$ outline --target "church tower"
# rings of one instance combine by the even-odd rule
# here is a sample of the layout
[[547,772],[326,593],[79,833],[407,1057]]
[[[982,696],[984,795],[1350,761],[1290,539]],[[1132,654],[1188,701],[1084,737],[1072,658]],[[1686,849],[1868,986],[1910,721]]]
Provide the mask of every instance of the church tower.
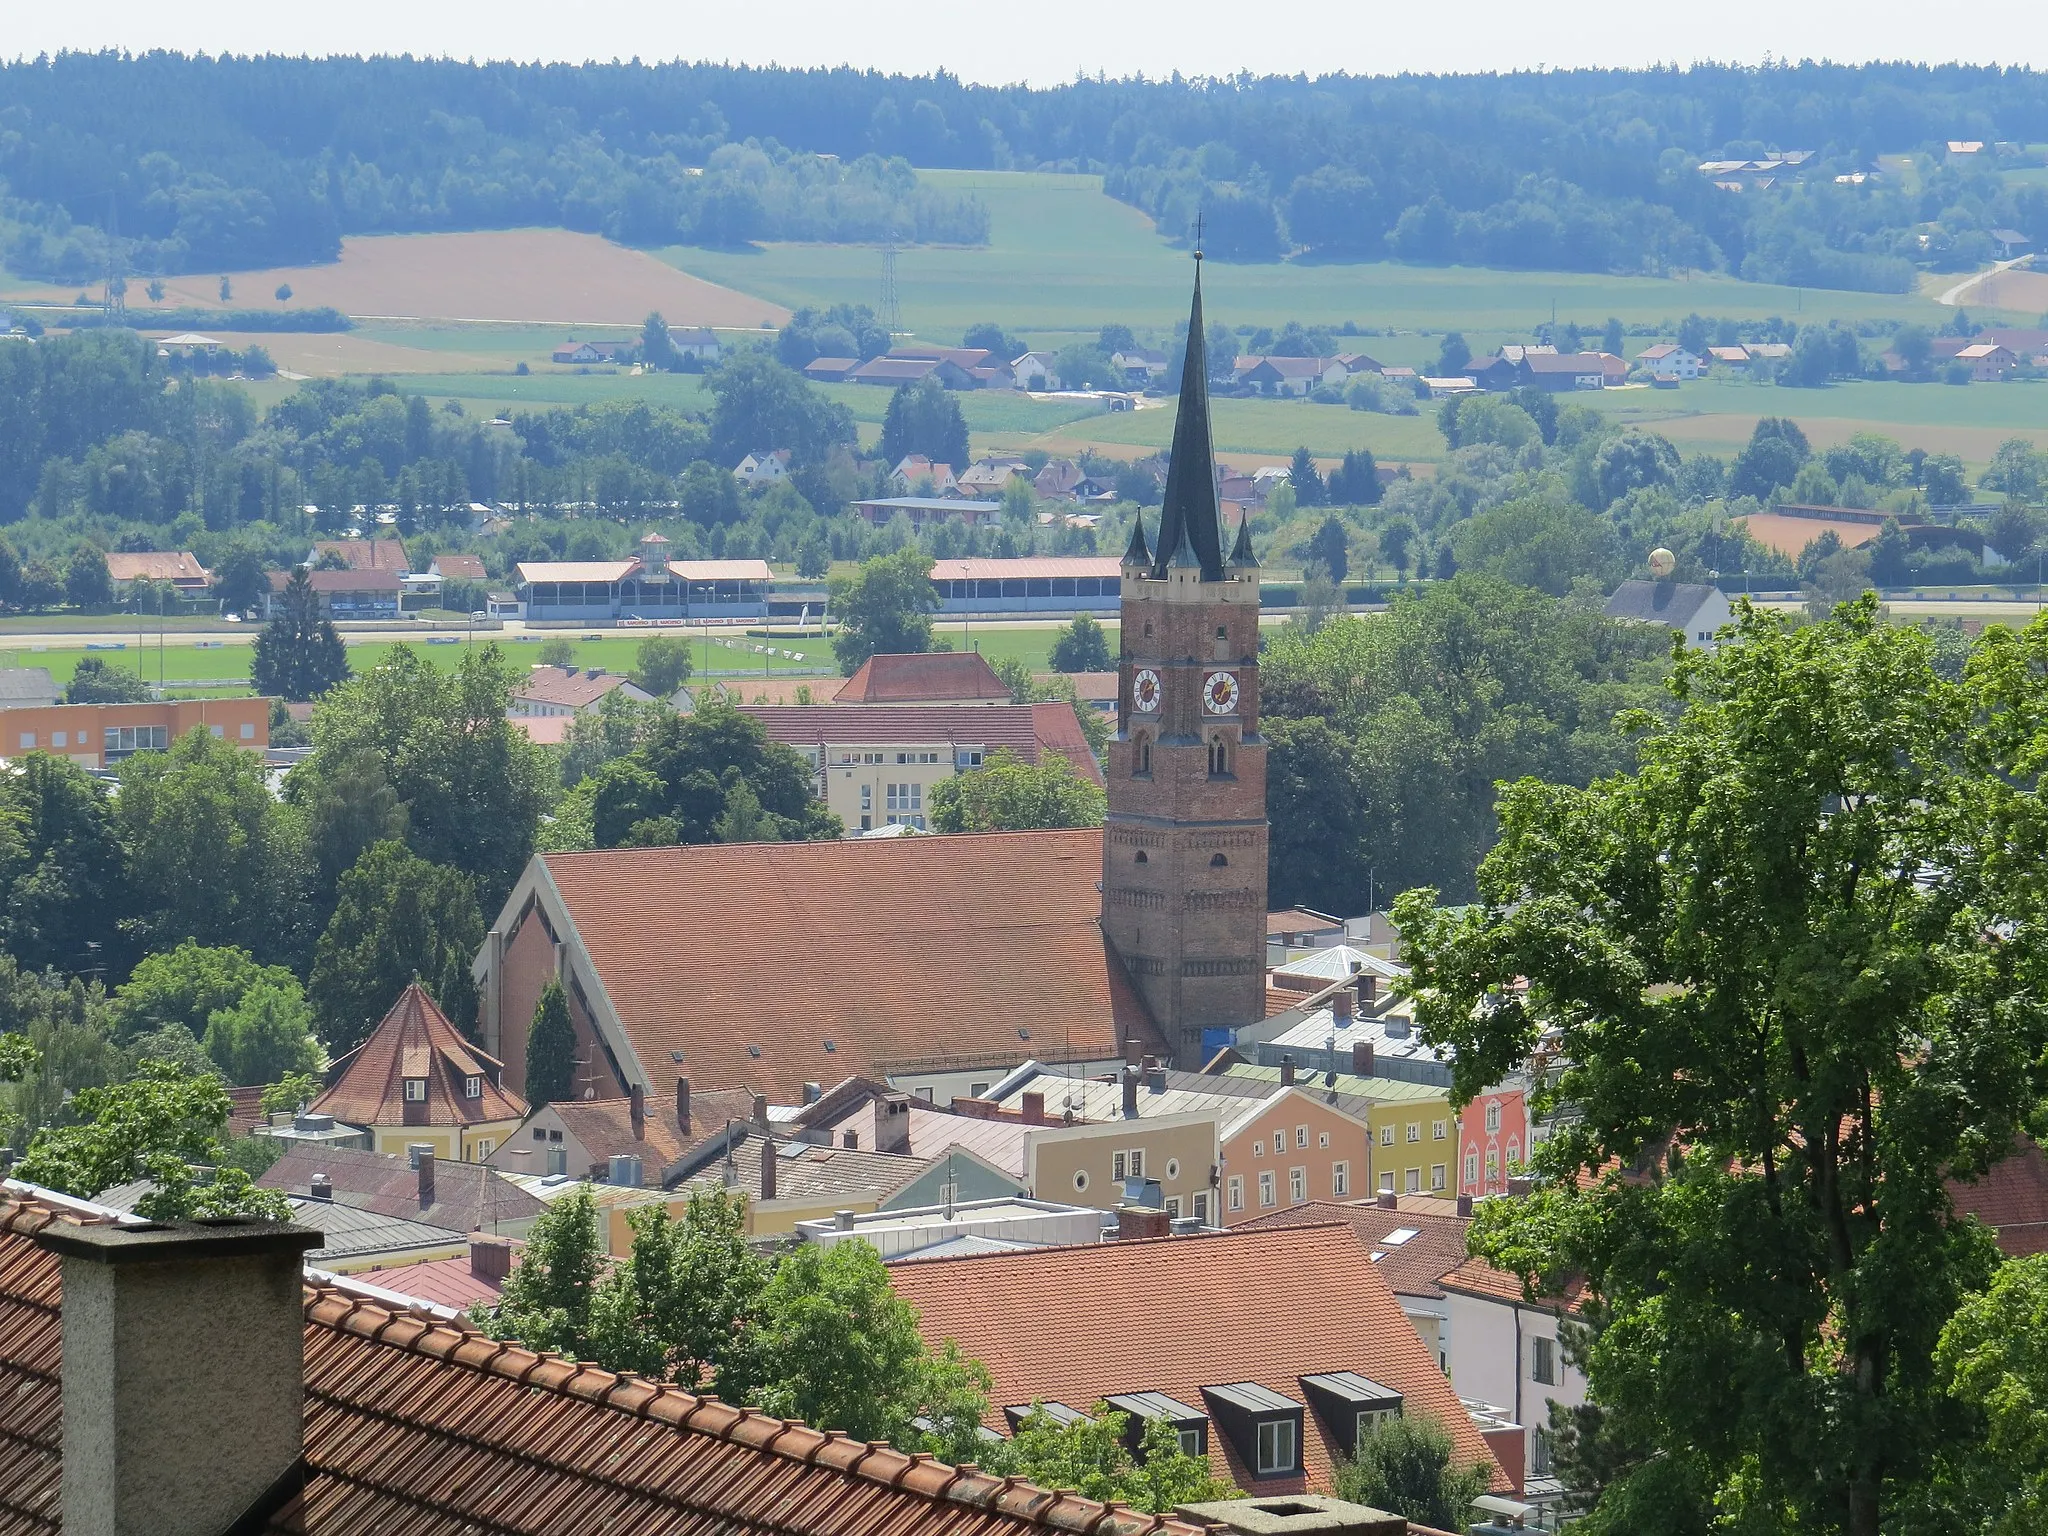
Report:
[[1103,927],[1172,1045],[1177,1065],[1191,1070],[1212,1053],[1203,1031],[1243,1025],[1262,1018],[1267,875],[1266,748],[1260,730],[1258,666],[1260,575],[1244,525],[1226,553],[1212,460],[1199,251],[1168,478],[1155,548],[1148,548],[1140,518],[1122,562],[1119,686],[1115,735],[1108,753],[1108,812],[1104,838]]

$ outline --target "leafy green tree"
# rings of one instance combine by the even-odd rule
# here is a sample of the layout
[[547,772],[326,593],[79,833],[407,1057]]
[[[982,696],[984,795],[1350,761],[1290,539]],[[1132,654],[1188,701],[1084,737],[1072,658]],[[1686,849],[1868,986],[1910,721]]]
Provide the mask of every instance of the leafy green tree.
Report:
[[660,313],[656,310],[648,315],[643,325],[641,336],[641,359],[646,366],[665,371],[673,370],[679,361],[671,340],[668,326]]
[[73,605],[82,608],[109,605],[113,599],[113,589],[105,552],[91,542],[81,541],[74,548],[67,562],[65,573],[66,596]]
[[667,703],[643,704],[625,695],[622,690],[614,690],[603,697],[594,709],[587,710],[571,719],[561,761],[561,778],[565,787],[572,789],[599,769],[643,747],[661,721],[673,714]]
[[247,951],[233,947],[209,948],[188,940],[172,950],[146,956],[112,998],[109,1012],[116,1039],[125,1043],[168,1027],[180,1027],[202,1044],[211,1064],[232,1084],[273,1082],[285,1073],[315,1071],[320,1061],[311,1034],[311,1013],[297,978],[284,966],[261,966]]
[[712,528],[740,521],[744,514],[740,499],[738,484],[729,469],[701,460],[688,466],[679,482],[677,499],[686,518],[701,527]]
[[1967,1425],[1932,1390],[1943,1322],[1990,1279],[1998,1254],[1984,1228],[1951,1220],[1947,1179],[1971,1179],[2009,1151],[2048,1093],[2048,1012],[2038,999],[2043,818],[2034,764],[2048,726],[2048,622],[1985,635],[1958,686],[1938,678],[1922,631],[1880,625],[1873,596],[1803,629],[1744,605],[1732,645],[1678,656],[1670,688],[1683,713],[1641,742],[1638,768],[1581,788],[1523,780],[1502,791],[1500,843],[1481,865],[1477,904],[1443,911],[1425,889],[1396,902],[1424,1037],[1453,1051],[1456,1094],[1465,1098],[1529,1059],[1541,1031],[1556,1030],[1535,1106],[1556,1128],[1532,1155],[1542,1186],[1530,1200],[1487,1202],[1472,1230],[1473,1248],[1539,1290],[1578,1274],[1607,1319],[1585,1355],[1589,1393],[1643,1458],[1618,1470],[1586,1522],[1592,1532],[1669,1527],[1668,1510],[1720,1509],[1724,1521],[1874,1536],[1912,1503]]
[[1327,482],[1328,499],[1335,504],[1353,506],[1377,505],[1381,501],[1383,492],[1374,455],[1367,449],[1347,450],[1338,468],[1332,471]]
[[711,456],[728,469],[751,451],[789,448],[797,470],[822,464],[834,446],[856,441],[852,417],[847,408],[827,399],[798,374],[758,350],[737,350],[705,378],[715,402],[711,417]]
[[68,761],[35,751],[16,761],[12,772],[0,776],[0,948],[30,969],[109,974],[120,968],[118,921],[123,911],[123,852],[117,839],[109,796],[91,776]]
[[102,657],[89,655],[80,659],[65,692],[65,703],[73,704],[135,702],[149,700],[153,691],[140,674],[110,664]]
[[471,968],[471,962],[457,950],[450,949],[440,979],[431,986],[431,994],[444,1015],[473,1043],[481,1044],[481,999]]
[[296,959],[304,943],[304,841],[299,816],[272,796],[258,757],[196,728],[163,752],[138,753],[119,764],[114,824],[126,854],[126,878],[131,932],[143,949],[167,949],[188,938],[210,946],[237,946],[265,961]]
[[515,882],[531,853],[539,818],[556,794],[556,774],[549,751],[534,744],[506,716],[516,676],[502,648],[491,643],[465,655],[452,672],[444,672],[409,647],[395,647],[378,665],[329,694],[314,711],[314,752],[293,771],[296,795],[305,801],[362,753],[373,755],[406,813],[405,842],[421,857],[472,876],[480,902],[493,909]]
[[538,662],[545,666],[572,667],[576,664],[575,644],[565,636],[556,636],[543,641],[536,655]]
[[659,700],[668,700],[689,678],[693,669],[689,641],[681,636],[657,635],[642,641],[636,650],[636,665],[632,680]]
[[266,1085],[260,1100],[260,1107],[265,1115],[280,1113],[296,1113],[318,1096],[323,1086],[323,1079],[312,1072],[285,1072],[278,1080]]
[[1763,502],[1776,490],[1789,487],[1812,454],[1806,438],[1796,424],[1784,418],[1765,417],[1758,422],[1750,442],[1729,466],[1728,492],[1733,497],[1749,496]]
[[331,621],[323,616],[307,571],[302,567],[294,569],[274,615],[254,645],[251,676],[254,689],[261,694],[300,702],[319,697],[351,676],[344,646]]
[[928,379],[899,387],[893,393],[885,413],[880,445],[880,457],[892,467],[908,455],[920,454],[960,471],[970,462],[969,431],[957,399],[935,379]]
[[1321,565],[1330,581],[1341,584],[1349,574],[1349,531],[1339,517],[1327,517],[1306,545],[1303,552],[1308,561]]
[[20,1075],[0,1086],[0,1139],[19,1149],[22,1133],[64,1118],[74,1093],[117,1080],[123,1073],[121,1054],[112,1042],[104,990],[79,978],[26,970],[10,955],[0,952],[0,1038],[26,1041],[26,1047],[13,1046]]
[[671,1380],[691,1391],[715,1391],[724,1401],[747,1402],[758,1384],[756,1307],[771,1266],[747,1244],[744,1198],[722,1189],[693,1190],[681,1216],[673,1219],[663,1205],[648,1206],[627,1215],[633,1238],[627,1258],[607,1273],[593,1302],[593,1357],[609,1369],[633,1371],[657,1380]]
[[323,1058],[312,1034],[313,1012],[295,978],[284,982],[266,981],[249,988],[234,1005],[210,1014],[201,1042],[208,1058],[230,1084],[241,1085],[272,1083],[287,1075],[317,1071]]
[[1902,586],[1908,578],[1907,568],[1910,549],[1907,538],[1896,519],[1888,517],[1883,524],[1878,537],[1872,541],[1867,552],[1870,578],[1880,588]]
[[1596,456],[1594,470],[1602,506],[1608,505],[1633,491],[1652,486],[1667,486],[1674,483],[1680,464],[1678,453],[1668,441],[1657,434],[1630,431],[1618,434],[1601,445]]
[[871,655],[924,653],[932,649],[932,616],[938,608],[938,594],[931,581],[932,557],[912,544],[892,554],[865,561],[855,575],[833,577],[829,586],[829,607],[839,621],[832,645],[843,674],[850,677]]
[[558,980],[550,978],[540,994],[527,1040],[525,1070],[525,1089],[529,1103],[535,1107],[574,1098],[575,1040],[565,992]]
[[[76,1095],[72,1108],[76,1123],[38,1130],[16,1174],[23,1180],[86,1199],[131,1180],[148,1179],[157,1187],[136,1205],[136,1213],[154,1221],[229,1215],[254,1215],[281,1220],[289,1217],[289,1204],[279,1193],[255,1188],[244,1171],[225,1166],[221,1137],[230,1116],[230,1103],[219,1077],[193,1074],[161,1062],[144,1062],[134,1079],[118,1085],[88,1088]],[[198,1182],[195,1164],[215,1168],[211,1183]]]
[[386,776],[383,760],[366,744],[331,760],[324,777],[288,778],[286,795],[303,813],[311,862],[317,913],[330,916],[340,880],[371,846],[381,842],[404,840],[408,823],[405,807]]
[[587,1184],[551,1202],[536,1221],[502,1290],[497,1307],[479,1317],[484,1327],[495,1337],[518,1340],[537,1350],[559,1351],[578,1361],[592,1358],[592,1308],[606,1256],[596,1206]]
[[2041,501],[2048,490],[2048,454],[2037,449],[2025,438],[2012,438],[2001,443],[1979,482],[1983,489],[2003,492],[2012,499],[2028,503]]
[[1569,593],[1576,578],[1590,577],[1605,589],[1620,573],[1619,548],[1611,524],[1569,501],[1540,495],[1518,499],[1481,513],[1458,526],[1451,540],[1461,570],[1492,575],[1560,597]]
[[433,987],[447,972],[451,959],[467,963],[482,945],[484,928],[470,880],[462,872],[428,862],[395,841],[370,846],[339,882],[337,905],[315,947],[309,981],[321,1040],[336,1057],[357,1046],[388,1011],[408,984],[418,978]]
[[1056,633],[1050,652],[1050,662],[1055,671],[1068,674],[1107,671],[1114,665],[1106,634],[1099,622],[1091,615],[1082,613]]
[[1487,1491],[1490,1476],[1484,1463],[1456,1466],[1454,1441],[1444,1427],[1429,1419],[1400,1416],[1382,1421],[1359,1440],[1354,1457],[1339,1464],[1335,1481],[1337,1497],[1398,1514],[1414,1524],[1442,1530],[1458,1530],[1469,1522],[1472,1501]]
[[[905,1440],[917,1435],[912,1420],[937,1415],[953,1423],[969,1412],[975,1424],[986,1410],[986,1370],[951,1351],[931,1356],[919,1333],[915,1311],[892,1289],[878,1253],[858,1240],[831,1245],[802,1244],[784,1255],[758,1299],[762,1384],[756,1399],[765,1411],[866,1440]],[[958,1439],[941,1423],[940,1435]]]
[[1944,1326],[1936,1353],[1936,1385],[1966,1416],[1971,1429],[1946,1451],[1942,1473],[1929,1493],[1929,1503],[1949,1517],[1953,1528],[1981,1531],[1988,1536],[2017,1536],[2041,1529],[2048,1516],[2048,1255],[2035,1255],[2003,1264],[1985,1292],[1969,1297]]
[[629,757],[607,764],[594,776],[592,833],[599,847],[730,841],[794,841],[827,839],[841,835],[841,823],[815,796],[811,766],[791,748],[769,741],[762,724],[728,705],[708,700],[687,718],[665,712],[649,727],[642,746]]
[[1084,1497],[1105,1503],[1116,1502],[1145,1513],[1170,1513],[1182,1505],[1240,1497],[1240,1490],[1213,1476],[1208,1458],[1183,1453],[1175,1429],[1163,1421],[1147,1421],[1135,1456],[1126,1443],[1130,1417],[1100,1402],[1083,1418],[1061,1423],[1036,1402],[1006,1446],[984,1448],[977,1459],[992,1473],[1020,1477],[1040,1487],[1072,1489]]
[[1107,812],[1104,790],[1076,771],[1066,757],[1048,752],[1036,766],[1024,762],[1006,748],[991,754],[982,768],[954,775],[933,785],[928,798],[932,829],[941,832],[974,832],[1100,826]]
[[1452,331],[1446,333],[1442,341],[1436,367],[1436,377],[1457,377],[1472,359],[1470,346],[1460,332]]

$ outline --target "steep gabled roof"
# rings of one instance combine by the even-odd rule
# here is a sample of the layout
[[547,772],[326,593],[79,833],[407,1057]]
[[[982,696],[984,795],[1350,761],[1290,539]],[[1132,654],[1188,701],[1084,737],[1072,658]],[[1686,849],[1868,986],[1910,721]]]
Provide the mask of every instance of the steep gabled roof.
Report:
[[978,651],[874,655],[865,660],[833,697],[837,704],[870,704],[991,700],[1011,700],[1011,692]]
[[[351,1125],[463,1125],[522,1119],[528,1111],[525,1101],[500,1085],[501,1063],[465,1039],[416,982],[410,983],[363,1044],[340,1059],[331,1071],[330,1085],[309,1108]],[[424,1078],[427,1084],[424,1115],[407,1122],[404,1082]],[[481,1078],[481,1093],[473,1098],[466,1095],[466,1081]]]
[[1692,618],[1710,599],[1717,589],[1709,585],[1635,579],[1621,583],[1603,609],[1605,617],[1666,625],[1681,629],[1688,628]]
[[388,1216],[406,1218],[459,1233],[496,1229],[499,1225],[531,1219],[546,1208],[541,1201],[489,1165],[436,1160],[433,1201],[423,1206],[419,1200],[418,1177],[405,1157],[359,1149],[298,1144],[293,1146],[256,1181],[260,1187],[306,1197],[316,1174],[325,1175],[330,1183],[333,1203]]
[[[304,1487],[261,1527],[266,1536],[557,1536],[573,1532],[715,1532],[722,1536],[1023,1536],[1056,1532],[1111,1536],[1200,1536],[1196,1527],[853,1440],[648,1381],[490,1339],[446,1309],[406,1305],[358,1282],[324,1278],[305,1285]],[[0,1531],[56,1535],[63,1483],[62,1262],[32,1235],[67,1219],[52,1205],[11,1189],[0,1191],[0,1520]]]
[[409,570],[409,559],[402,541],[396,538],[364,538],[317,541],[313,546],[315,560],[324,555],[332,554],[346,562],[348,568],[358,572],[376,570],[402,574]]

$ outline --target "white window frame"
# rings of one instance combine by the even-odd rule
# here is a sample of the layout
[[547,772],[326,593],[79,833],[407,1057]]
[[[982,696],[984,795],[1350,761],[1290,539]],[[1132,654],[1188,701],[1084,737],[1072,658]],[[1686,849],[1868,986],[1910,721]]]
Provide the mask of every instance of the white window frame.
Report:
[[425,1079],[408,1078],[403,1080],[403,1093],[406,1102],[420,1103],[425,1101],[427,1097]]
[[1298,1464],[1298,1451],[1295,1421],[1291,1418],[1260,1420],[1256,1426],[1257,1474],[1263,1476],[1280,1475],[1294,1471]]
[[1497,1133],[1501,1126],[1501,1106],[1499,1100],[1494,1100],[1487,1103],[1485,1111],[1485,1124],[1488,1134]]
[[1227,1206],[1230,1211],[1241,1211],[1244,1207],[1244,1183],[1242,1175],[1231,1175],[1227,1181]]
[[1440,1163],[1431,1165],[1431,1192],[1443,1192],[1447,1186],[1447,1169],[1445,1164]]
[[1464,1181],[1468,1184],[1476,1183],[1479,1177],[1478,1166],[1478,1153],[1469,1151],[1464,1158]]
[[1176,1430],[1178,1449],[1183,1456],[1193,1457],[1201,1455],[1201,1431],[1195,1428],[1180,1427]]
[[1268,1170],[1259,1173],[1259,1196],[1261,1208],[1274,1208],[1277,1204],[1277,1179],[1274,1171]]
[[1309,1144],[1308,1140],[1309,1128],[1305,1125],[1296,1126],[1295,1146],[1297,1150],[1306,1149]]
[[1297,1166],[1289,1169],[1290,1183],[1290,1203],[1304,1203],[1308,1196],[1308,1176],[1306,1167]]
[[1391,1123],[1383,1125],[1380,1129],[1380,1145],[1390,1147],[1395,1144],[1395,1127]]
[[1421,1122],[1409,1122],[1406,1127],[1406,1141],[1410,1144],[1418,1144],[1422,1141],[1421,1132]]
[[1529,1375],[1532,1382],[1544,1385],[1553,1386],[1558,1384],[1556,1341],[1549,1337],[1541,1334],[1530,1336],[1530,1349]]
[[1447,1138],[1447,1122],[1441,1119],[1433,1121],[1432,1134],[1432,1140],[1442,1140]]
[[1349,1184],[1349,1161],[1337,1161],[1332,1168],[1332,1190],[1334,1198],[1343,1198],[1348,1196]]
[[1379,1192],[1383,1194],[1395,1194],[1395,1174],[1391,1171],[1387,1171],[1380,1174],[1379,1183]]
[[465,1097],[471,1099],[479,1099],[482,1095],[483,1078],[479,1075],[469,1075],[465,1077],[464,1089]]

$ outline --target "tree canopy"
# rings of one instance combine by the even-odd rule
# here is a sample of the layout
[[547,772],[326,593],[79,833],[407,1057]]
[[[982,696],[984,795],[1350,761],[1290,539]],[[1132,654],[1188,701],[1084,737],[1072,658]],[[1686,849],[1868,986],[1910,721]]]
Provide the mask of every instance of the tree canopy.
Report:
[[466,966],[482,945],[484,928],[471,881],[459,871],[424,860],[396,841],[373,843],[339,881],[337,905],[314,949],[310,980],[321,1039],[336,1056],[354,1048],[387,1013],[409,983],[420,979],[432,990],[439,987],[452,962]]
[[1028,764],[1007,748],[991,753],[981,768],[957,773],[932,785],[929,795],[931,827],[937,832],[980,832],[1100,826],[1106,814],[1106,797],[1101,787],[1077,771],[1066,756],[1047,752],[1038,764]]
[[840,623],[832,645],[843,675],[851,676],[871,655],[922,653],[933,648],[932,616],[938,608],[937,592],[931,581],[932,557],[914,545],[866,561],[854,576],[834,576],[829,587],[829,607]]
[[300,702],[314,698],[349,678],[350,670],[343,643],[333,625],[322,613],[307,570],[297,566],[288,578],[278,610],[256,640],[252,663],[252,684],[258,693]]

